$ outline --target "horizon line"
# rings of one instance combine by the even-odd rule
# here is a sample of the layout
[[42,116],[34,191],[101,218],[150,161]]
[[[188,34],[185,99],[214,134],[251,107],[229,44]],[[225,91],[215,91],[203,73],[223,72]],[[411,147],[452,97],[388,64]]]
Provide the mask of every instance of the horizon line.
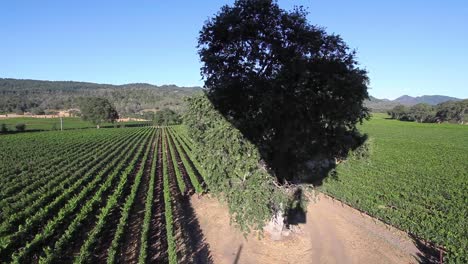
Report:
[[[77,80],[68,80],[60,79],[62,80],[38,79],[22,78],[4,77],[0,77],[0,79],[8,79],[19,80],[53,82],[72,82],[85,83],[102,85],[106,85],[121,86],[133,84],[145,84],[154,86],[158,87],[165,86],[175,86],[181,88],[203,88],[204,85],[180,85],[175,83],[157,84],[149,82],[144,81],[134,82],[120,83],[104,82],[106,83],[100,82],[87,81]],[[373,97],[380,100],[388,100],[393,101],[401,97],[405,96],[409,96],[415,98],[425,96],[445,96],[463,100],[468,98],[461,98],[454,96],[450,95],[438,94],[430,94],[414,95],[404,94],[394,98],[393,99],[384,97],[384,98],[377,97],[369,93],[369,98]],[[371,88],[367,89],[371,91]]]

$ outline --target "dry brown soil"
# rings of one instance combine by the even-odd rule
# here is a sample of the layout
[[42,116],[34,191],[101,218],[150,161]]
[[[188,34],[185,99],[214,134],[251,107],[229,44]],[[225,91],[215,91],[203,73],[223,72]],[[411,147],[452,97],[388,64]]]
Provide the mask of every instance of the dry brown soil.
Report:
[[418,263],[420,253],[413,241],[407,234],[389,226],[333,199],[322,194],[317,194],[315,201],[309,203],[305,223],[298,226],[298,231],[280,241],[273,241],[267,235],[260,239],[253,235],[249,235],[246,240],[235,227],[230,225],[227,207],[213,198],[206,196],[199,197],[193,195],[191,201],[212,256],[214,263],[240,263],[244,264],[255,263],[395,263]]

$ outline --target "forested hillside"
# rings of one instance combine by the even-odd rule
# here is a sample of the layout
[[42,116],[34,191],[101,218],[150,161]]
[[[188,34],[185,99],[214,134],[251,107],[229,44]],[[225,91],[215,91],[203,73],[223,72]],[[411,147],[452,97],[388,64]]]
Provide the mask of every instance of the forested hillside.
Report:
[[137,83],[121,85],[115,85],[67,81],[46,81],[11,79],[4,79],[0,78],[0,112],[6,113],[17,112],[15,113],[31,112],[40,113],[49,109],[67,109],[77,107],[79,97],[86,97],[90,96],[107,98],[116,108],[120,115],[133,115],[147,109],[157,109],[168,108],[177,111],[183,110],[183,97],[192,95],[196,91],[200,90],[200,87],[180,87],[173,85],[167,85],[159,86],[143,83]]
[[415,97],[410,96],[406,95],[403,95],[393,100],[393,102],[405,105],[413,105],[421,103],[425,103],[431,105],[436,105],[444,102],[451,101],[460,101],[461,99],[453,97],[440,95],[426,95]]

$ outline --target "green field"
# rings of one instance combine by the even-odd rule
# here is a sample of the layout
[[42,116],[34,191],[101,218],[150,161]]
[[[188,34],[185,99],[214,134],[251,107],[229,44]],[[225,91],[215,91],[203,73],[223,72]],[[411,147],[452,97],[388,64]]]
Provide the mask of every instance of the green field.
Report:
[[449,261],[467,263],[468,257],[468,126],[448,124],[426,124],[388,120],[384,114],[375,114],[371,120],[362,125],[360,129],[369,135],[372,149],[371,156],[366,160],[351,159],[337,166],[336,177],[328,177],[320,188],[324,192],[404,230],[444,247],[449,251]]
[[[60,118],[45,118],[23,117],[16,117],[14,118],[10,118],[0,119],[0,124],[6,124],[9,131],[16,131],[15,125],[21,123],[26,124],[26,131],[41,130],[45,131],[52,130],[60,130]],[[80,118],[76,117],[63,117],[63,130],[73,129],[92,128],[96,127],[90,122],[84,121]],[[127,126],[132,125],[143,124],[146,122],[133,121],[129,121],[131,122],[117,123],[116,124],[125,124]],[[113,127],[115,124],[110,123],[103,123],[100,127]]]

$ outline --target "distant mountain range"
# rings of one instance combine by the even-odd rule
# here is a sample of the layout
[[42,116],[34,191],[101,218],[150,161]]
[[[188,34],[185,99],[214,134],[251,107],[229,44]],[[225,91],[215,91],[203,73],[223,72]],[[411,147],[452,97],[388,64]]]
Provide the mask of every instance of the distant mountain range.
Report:
[[[158,86],[145,83],[135,83],[119,85],[102,84],[85,82],[61,81],[47,81],[20,79],[0,78],[0,113],[18,112],[45,109],[66,109],[76,107],[76,98],[83,96],[98,96],[108,98],[116,107],[120,114],[135,114],[147,109],[157,109],[168,108],[178,111],[184,108],[183,98],[191,95],[201,90],[201,87],[179,87],[175,85],[166,85]],[[425,103],[433,105],[448,101],[457,101],[463,99],[440,95],[427,95],[416,97],[404,95],[394,100],[384,99],[379,99],[371,96],[364,104],[373,111],[385,111],[390,109],[397,105],[401,104],[409,106],[421,103]]]
[[383,110],[387,110],[392,108],[397,105],[402,105],[411,106],[420,103],[426,103],[432,105],[436,105],[448,101],[459,101],[463,99],[458,98],[440,95],[426,95],[415,97],[404,95],[393,100],[385,99],[380,99],[370,96],[370,100],[365,102],[366,106],[375,111]]

